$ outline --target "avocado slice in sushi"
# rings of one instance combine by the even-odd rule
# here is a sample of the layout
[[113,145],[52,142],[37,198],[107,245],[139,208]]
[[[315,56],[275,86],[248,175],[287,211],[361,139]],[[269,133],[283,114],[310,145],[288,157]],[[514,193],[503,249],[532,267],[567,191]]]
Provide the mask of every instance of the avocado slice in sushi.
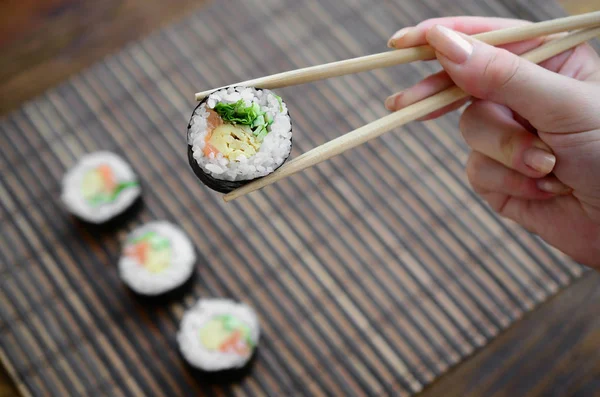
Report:
[[230,87],[213,93],[202,100],[195,109],[188,125],[188,159],[191,167],[198,178],[209,188],[222,193],[228,193],[251,181],[265,176],[273,172],[285,162],[291,153],[292,143],[292,128],[287,106],[279,96],[269,90],[247,87]]

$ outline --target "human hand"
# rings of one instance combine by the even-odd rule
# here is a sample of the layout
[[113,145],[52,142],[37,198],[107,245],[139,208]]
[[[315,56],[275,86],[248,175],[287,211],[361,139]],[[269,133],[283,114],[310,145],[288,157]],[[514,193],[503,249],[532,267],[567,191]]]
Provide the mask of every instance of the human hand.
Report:
[[[581,263],[600,270],[600,58],[591,46],[585,44],[551,59],[538,66],[516,56],[542,44],[545,39],[537,39],[496,48],[471,38],[468,35],[520,25],[528,22],[507,19],[472,17],[454,17],[428,20],[415,27],[403,29],[390,39],[389,46],[396,48],[406,48],[426,44],[432,45],[444,70],[387,99],[386,106],[390,111],[397,111],[455,84],[472,96],[471,103],[461,117],[460,129],[466,142],[472,149],[466,169],[471,186],[498,213],[516,222]],[[425,119],[435,118],[461,107],[467,101],[462,101],[429,115]]]

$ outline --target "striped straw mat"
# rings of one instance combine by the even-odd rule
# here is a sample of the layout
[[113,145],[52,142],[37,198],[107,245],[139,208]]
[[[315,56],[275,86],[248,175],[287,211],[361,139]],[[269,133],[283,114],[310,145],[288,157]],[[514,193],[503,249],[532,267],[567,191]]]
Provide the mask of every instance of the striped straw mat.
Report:
[[[186,125],[194,105],[193,92],[281,71],[383,51],[388,36],[398,28],[440,15],[488,15],[542,20],[561,15],[557,5],[548,0],[388,0],[277,0],[237,1],[211,2],[183,20],[123,49],[2,119],[0,154],[0,357],[24,394],[64,396],[305,395],[412,395],[491,340],[499,332],[583,273],[583,269],[523,230],[496,217],[470,189],[463,170],[468,152],[457,129],[457,113],[436,121],[414,123],[270,187],[229,204],[199,183],[187,163]],[[417,63],[278,90],[290,107],[295,133],[292,157],[386,114],[382,103],[386,96],[438,70],[436,63]],[[209,386],[195,379],[178,354],[175,337],[182,313],[200,297],[221,297],[245,301],[258,311],[262,328],[259,356],[251,374],[236,385]],[[116,266],[125,234],[138,225],[159,218],[179,224],[191,237],[198,251],[198,275],[192,290],[179,300],[152,306],[134,297],[118,279]],[[128,160],[143,180],[143,206],[123,224],[111,230],[86,227],[70,218],[59,203],[60,179],[82,154],[98,150],[112,150]]]

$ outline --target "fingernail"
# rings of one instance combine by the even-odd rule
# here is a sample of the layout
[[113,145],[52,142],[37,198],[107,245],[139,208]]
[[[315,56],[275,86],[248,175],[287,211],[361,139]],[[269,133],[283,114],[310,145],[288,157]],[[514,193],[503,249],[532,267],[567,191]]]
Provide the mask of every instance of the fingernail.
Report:
[[537,185],[539,189],[545,192],[554,194],[559,195],[565,195],[571,193],[572,189],[556,179],[541,179],[537,181]]
[[436,25],[428,35],[428,41],[436,50],[447,58],[452,62],[459,64],[466,62],[469,58],[473,51],[473,45],[457,33],[441,25]]
[[385,106],[388,110],[392,111],[396,110],[397,97],[398,99],[402,94],[400,93],[389,96],[385,101]]
[[545,174],[549,174],[553,169],[556,163],[556,157],[552,154],[540,148],[533,147],[528,149],[524,152],[524,163],[528,166],[541,173]]
[[406,35],[408,32],[410,28],[403,28],[395,33],[388,41],[387,46],[390,48],[395,48],[395,42],[402,37]]

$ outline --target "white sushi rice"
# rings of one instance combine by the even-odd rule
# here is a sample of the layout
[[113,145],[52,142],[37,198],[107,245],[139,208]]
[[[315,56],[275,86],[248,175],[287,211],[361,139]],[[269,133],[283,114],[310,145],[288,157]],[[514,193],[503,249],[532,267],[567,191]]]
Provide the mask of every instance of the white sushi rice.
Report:
[[170,241],[171,247],[171,261],[169,266],[158,273],[154,273],[149,271],[135,260],[123,254],[118,263],[119,274],[124,283],[128,285],[132,290],[140,294],[152,296],[162,294],[180,286],[186,282],[193,272],[196,260],[196,254],[192,242],[180,228],[166,221],[153,221],[135,229],[126,237],[128,241],[149,232],[154,232]]
[[61,199],[68,211],[80,218],[92,223],[103,223],[125,211],[141,195],[141,190],[140,186],[127,188],[119,194],[114,202],[104,204],[100,206],[93,207],[85,200],[81,192],[81,188],[85,174],[90,170],[103,164],[109,164],[113,170],[117,183],[128,182],[137,182],[138,178],[127,162],[117,155],[111,152],[105,151],[100,151],[84,155],[63,177]]
[[245,358],[234,353],[224,353],[207,350],[201,343],[199,335],[202,327],[216,315],[232,315],[247,325],[251,331],[251,338],[255,346],[259,344],[260,330],[258,318],[254,310],[246,304],[227,299],[200,299],[193,307],[184,313],[177,336],[179,348],[185,359],[194,367],[207,371],[216,371],[241,368],[249,361],[252,355]]
[[[291,140],[292,136],[291,123],[286,104],[280,103],[273,92],[269,90],[259,90],[248,87],[231,87],[212,93],[208,98],[206,102],[196,109],[191,121],[188,133],[188,144],[191,145],[194,158],[203,171],[220,180],[237,181],[254,179],[270,174],[284,162],[291,152]],[[267,128],[269,132],[264,139],[257,153],[249,158],[240,158],[236,161],[230,161],[219,154],[217,157],[206,157],[203,152],[207,130],[208,109],[213,109],[218,102],[234,103],[244,98],[247,107],[256,102],[266,112],[273,117],[274,123]]]

